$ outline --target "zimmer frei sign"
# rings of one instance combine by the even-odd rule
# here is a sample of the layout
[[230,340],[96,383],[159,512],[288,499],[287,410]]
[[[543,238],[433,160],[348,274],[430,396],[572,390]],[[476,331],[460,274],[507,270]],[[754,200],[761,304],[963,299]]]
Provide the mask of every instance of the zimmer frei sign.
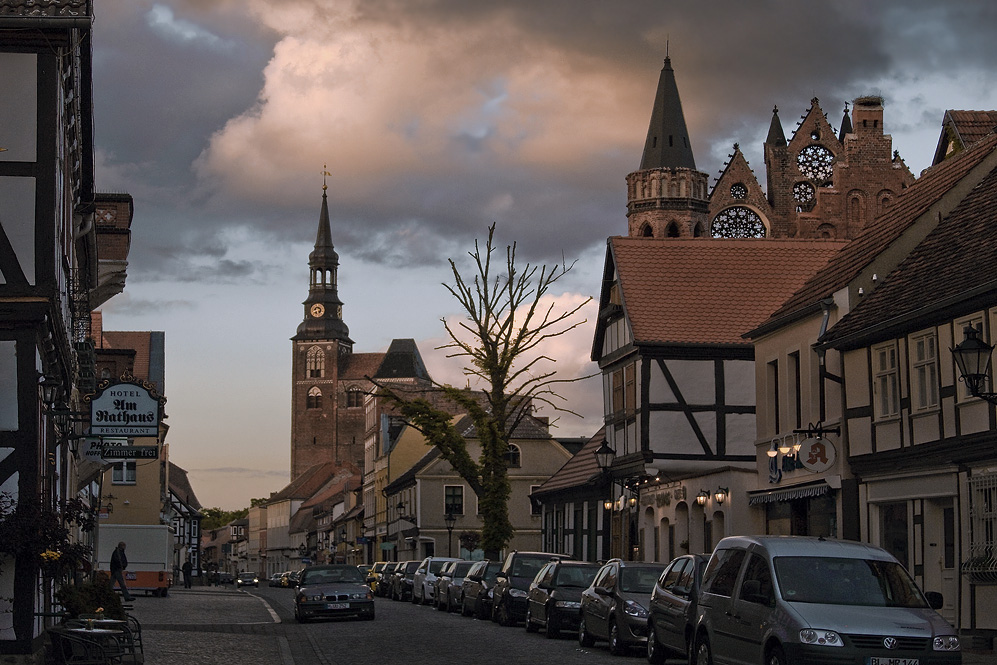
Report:
[[90,400],[90,436],[127,437],[158,437],[164,399],[159,397],[153,385],[127,381],[126,380],[100,387]]

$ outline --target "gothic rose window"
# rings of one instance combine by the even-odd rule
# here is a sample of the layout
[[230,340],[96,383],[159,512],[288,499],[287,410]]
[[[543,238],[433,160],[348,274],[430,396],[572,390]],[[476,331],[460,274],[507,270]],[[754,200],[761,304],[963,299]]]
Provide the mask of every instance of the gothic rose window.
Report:
[[740,200],[747,198],[748,192],[746,186],[742,183],[736,183],[730,187],[730,194],[732,198]]
[[718,238],[763,238],[766,234],[766,229],[760,217],[751,209],[741,206],[734,206],[721,211],[713,220],[711,232],[713,237]]
[[833,175],[833,169],[834,155],[825,147],[818,145],[810,145],[802,150],[797,157],[798,168],[804,176],[815,183],[822,184],[830,180]]

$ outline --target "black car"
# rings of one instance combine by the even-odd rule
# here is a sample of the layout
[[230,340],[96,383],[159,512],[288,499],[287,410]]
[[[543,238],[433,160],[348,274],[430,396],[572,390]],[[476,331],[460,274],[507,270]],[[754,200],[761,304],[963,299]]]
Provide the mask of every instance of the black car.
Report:
[[591,586],[582,593],[578,634],[579,644],[584,647],[591,647],[596,639],[607,640],[612,654],[623,655],[632,647],[646,647],[648,620],[647,608],[654,586],[667,564],[634,562],[611,559],[599,571]]
[[648,609],[647,660],[655,665],[663,664],[668,653],[689,658],[693,641],[699,589],[704,571],[710,556],[701,554],[688,554],[675,558],[660,576],[652,592]]
[[365,577],[355,565],[339,564],[310,566],[300,573],[295,595],[294,616],[299,623],[313,618],[353,616],[365,619],[375,619],[373,595],[366,583]]
[[499,562],[487,560],[481,560],[469,569],[464,578],[461,593],[461,615],[466,616],[474,616],[482,620],[490,618],[491,614],[493,588],[499,568]]
[[504,626],[511,626],[525,619],[527,590],[541,568],[550,561],[570,558],[564,555],[539,552],[527,552],[513,551],[506,558],[496,577],[495,587],[493,593],[492,619]]
[[387,562],[378,574],[375,590],[376,595],[380,597],[390,597],[392,589],[394,573],[400,562]]
[[597,563],[591,563],[561,560],[548,563],[540,571],[528,589],[525,625],[527,632],[533,632],[543,627],[547,638],[557,637],[562,629],[577,629],[580,612],[580,601],[583,590],[589,587],[600,567]]
[[400,563],[393,573],[392,588],[391,596],[393,600],[406,601],[411,600],[413,592],[414,580],[415,571],[419,568],[421,561],[406,561]]

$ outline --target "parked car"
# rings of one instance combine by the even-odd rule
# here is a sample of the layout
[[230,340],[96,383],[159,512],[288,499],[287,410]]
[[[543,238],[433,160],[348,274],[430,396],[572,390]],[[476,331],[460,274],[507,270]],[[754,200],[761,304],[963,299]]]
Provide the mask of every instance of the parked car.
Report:
[[741,536],[724,538],[718,544],[704,573],[700,595],[694,649],[698,663],[764,662],[769,665],[842,663],[944,665],[961,663],[960,643],[955,630],[935,610],[942,606],[941,593],[923,594],[904,567],[887,551],[865,543],[793,536]]
[[445,564],[459,559],[451,557],[426,557],[419,565],[413,576],[413,582],[412,603],[427,604],[432,602],[435,594],[435,582],[438,574]]
[[477,561],[467,572],[462,585],[461,598],[461,616],[474,616],[482,620],[491,618],[492,599],[493,589],[500,566],[499,562],[487,560]]
[[373,595],[363,575],[355,565],[343,564],[309,566],[300,576],[295,596],[294,615],[297,621],[302,623],[313,618],[354,616],[371,620],[375,618]]
[[400,562],[387,562],[380,572],[377,579],[376,595],[383,597],[390,597],[391,593],[394,573]]
[[387,562],[380,561],[382,562],[375,562],[371,568],[367,573],[366,578],[368,584],[375,593],[377,593],[377,587],[381,572],[387,564]]
[[237,588],[241,588],[243,586],[250,586],[259,587],[259,578],[257,574],[252,572],[240,572],[236,578],[236,582]]
[[235,582],[235,577],[232,573],[228,572],[217,572],[217,584],[229,584]]
[[547,638],[558,637],[562,629],[576,630],[580,614],[580,601],[583,590],[589,587],[600,567],[599,564],[564,560],[548,562],[540,571],[528,588],[525,627],[527,632],[533,632],[543,627]]
[[508,554],[501,568],[497,574],[493,596],[492,619],[504,626],[511,626],[525,619],[526,613],[526,597],[529,586],[543,566],[552,560],[566,559],[570,557],[562,555],[539,552],[528,552],[514,551]]
[[648,614],[647,659],[653,665],[661,665],[669,653],[691,659],[692,648],[698,604],[697,600],[704,570],[709,559],[705,554],[689,554],[676,557],[662,573],[655,585],[649,603]]
[[362,576],[366,579],[369,575],[372,568],[372,565],[362,564],[358,564],[357,566],[360,571]]
[[461,607],[462,599],[462,587],[465,576],[475,562],[471,561],[458,560],[448,563],[437,578],[434,599],[434,604],[439,611],[455,612]]
[[278,572],[271,575],[268,581],[268,587],[281,587],[281,573]]
[[598,572],[591,586],[582,593],[578,634],[579,644],[584,647],[591,647],[597,639],[608,641],[610,652],[614,655],[623,655],[630,649],[636,647],[645,648],[647,635],[647,610],[654,585],[668,564],[624,561],[612,558]]
[[420,561],[412,560],[400,563],[394,572],[392,585],[392,593],[391,597],[395,600],[402,601],[411,600],[413,592],[413,581],[415,573],[420,564]]

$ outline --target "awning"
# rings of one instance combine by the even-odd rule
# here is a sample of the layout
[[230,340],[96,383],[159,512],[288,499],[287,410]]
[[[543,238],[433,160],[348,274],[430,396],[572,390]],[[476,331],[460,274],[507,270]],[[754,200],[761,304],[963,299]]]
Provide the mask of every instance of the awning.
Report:
[[757,505],[766,503],[787,501],[824,495],[830,492],[832,488],[827,482],[822,480],[815,483],[811,483],[778,489],[749,492],[749,505]]

